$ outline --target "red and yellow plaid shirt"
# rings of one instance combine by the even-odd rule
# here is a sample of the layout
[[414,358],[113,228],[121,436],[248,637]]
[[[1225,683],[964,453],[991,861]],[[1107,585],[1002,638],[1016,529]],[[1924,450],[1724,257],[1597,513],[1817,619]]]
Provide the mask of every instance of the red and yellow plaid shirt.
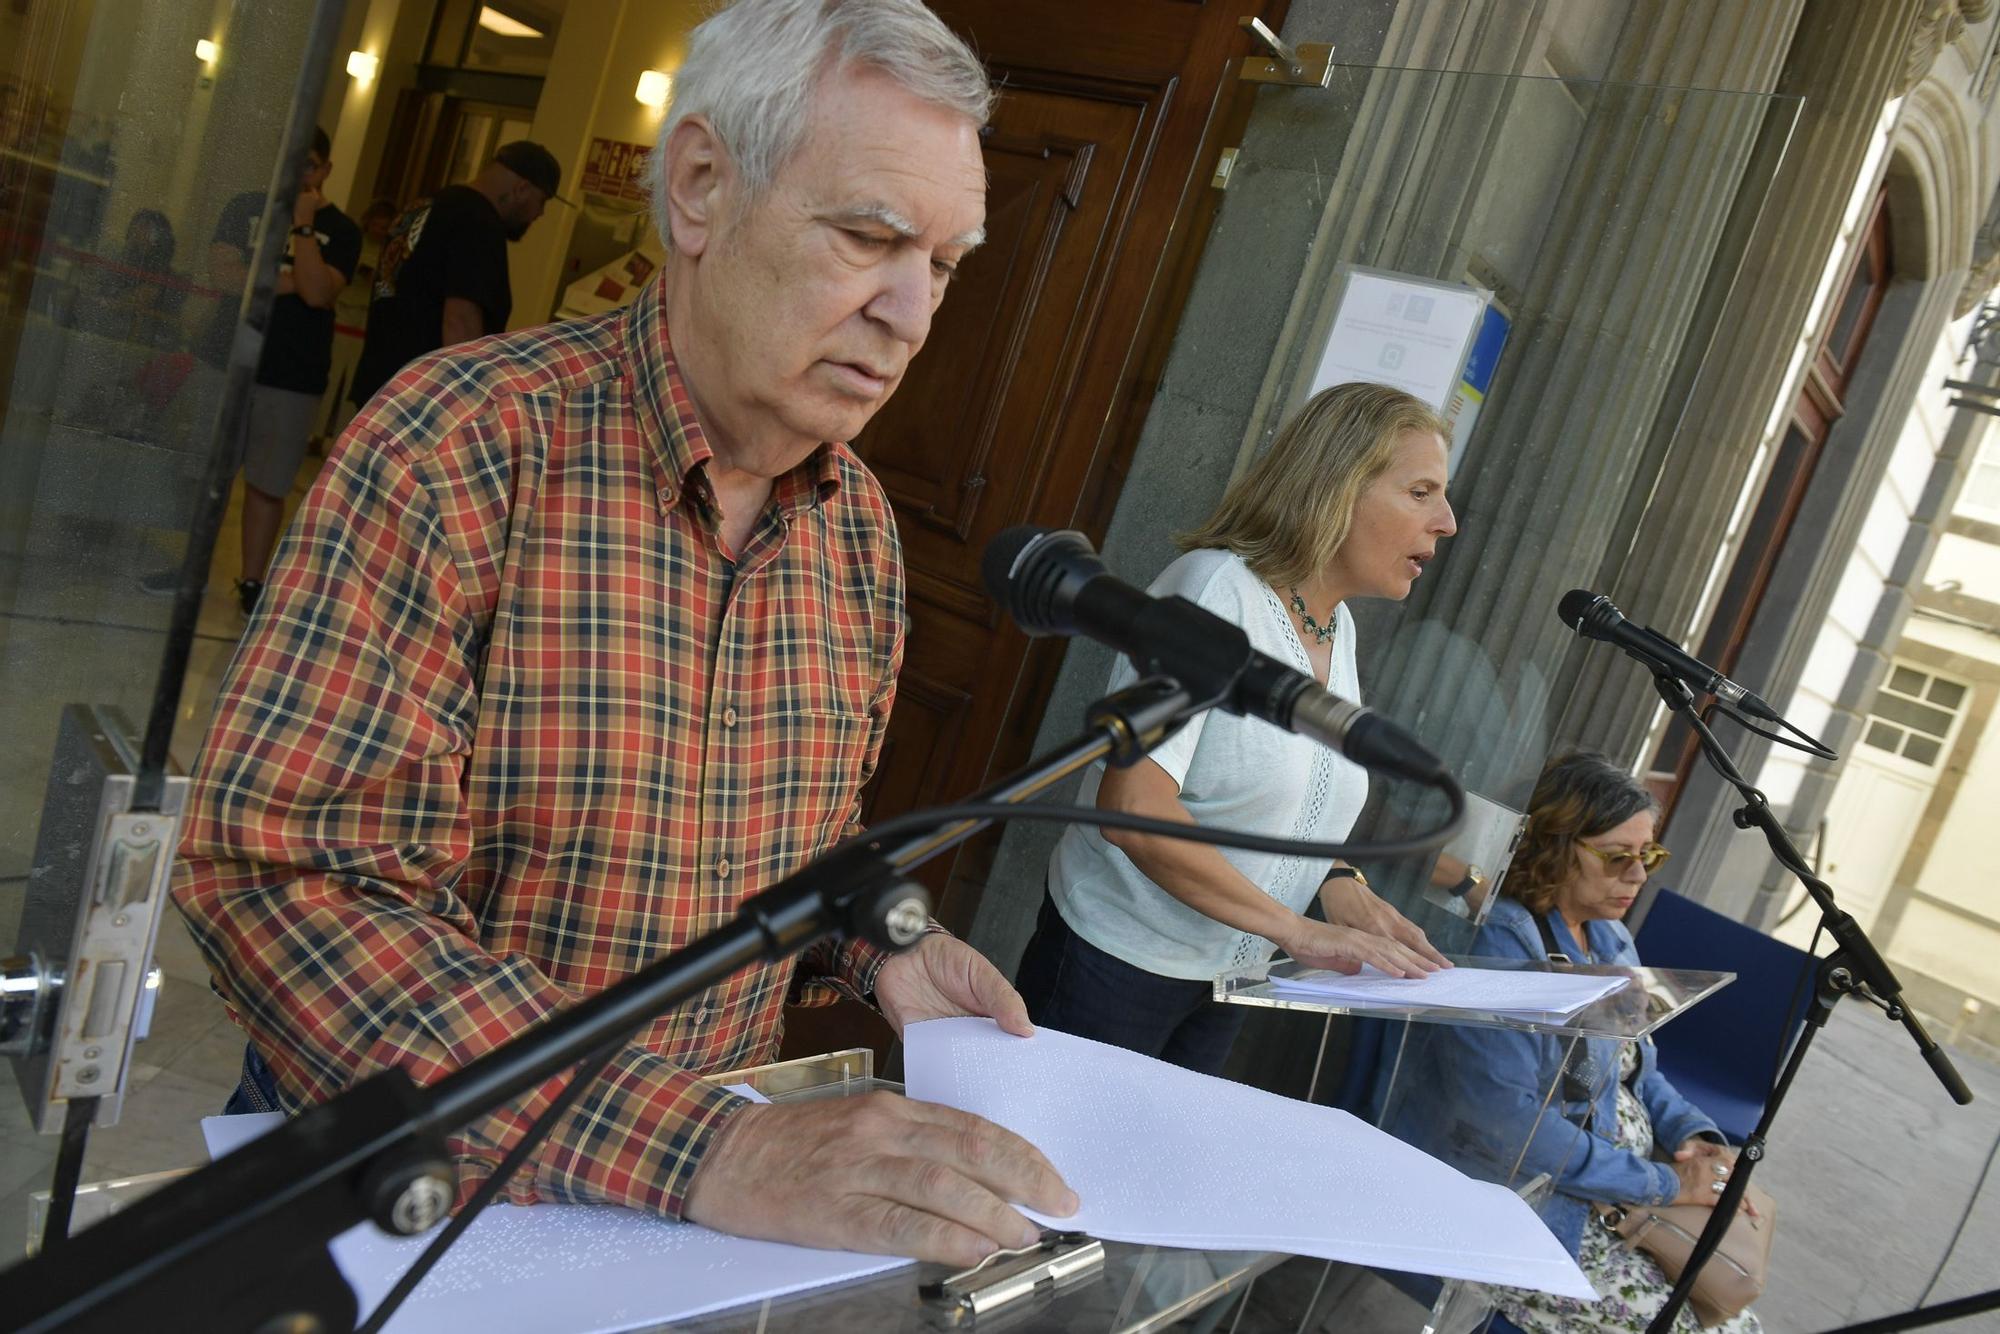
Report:
[[[429,1084],[570,1004],[731,919],[741,902],[850,833],[882,740],[903,647],[903,577],[891,511],[877,482],[843,444],[828,445],[783,479],[733,565],[723,550],[703,463],[711,456],[672,357],[657,283],[622,313],[480,341],[420,360],[398,376],[346,431],[284,540],[257,613],[226,677],[194,781],[174,893],[234,1014],[273,1067],[288,1111],[322,1100],[388,1065]],[[753,967],[649,1025],[585,1094],[508,1190],[511,1199],[613,1202],[677,1215],[706,1143],[742,1101],[695,1075],[769,1060],[781,1034],[782,1006],[870,993],[881,958],[862,945],[821,945],[799,962]],[[455,1137],[462,1189],[486,1173],[560,1085],[558,1080]]]

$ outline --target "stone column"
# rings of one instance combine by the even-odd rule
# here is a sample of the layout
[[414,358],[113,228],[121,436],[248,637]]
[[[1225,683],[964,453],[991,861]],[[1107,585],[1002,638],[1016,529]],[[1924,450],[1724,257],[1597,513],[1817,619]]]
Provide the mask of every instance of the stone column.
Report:
[[[1626,82],[1591,90],[1583,141],[1569,162],[1552,217],[1514,307],[1514,330],[1466,465],[1453,485],[1462,531],[1401,613],[1402,629],[1372,663],[1373,703],[1414,727],[1452,762],[1468,785],[1518,805],[1553,738],[1540,721],[1563,698],[1574,637],[1553,615],[1563,589],[1588,582],[1615,536],[1620,501],[1639,478],[1645,443],[1669,387],[1676,358],[1701,352],[1685,341],[1735,200],[1744,184],[1769,102],[1759,97],[1688,89],[1766,89],[1776,81],[1798,6],[1709,3],[1635,9],[1618,38],[1609,77]],[[1384,266],[1408,270],[1401,248],[1392,248]]]
[[[1637,475],[1598,567],[1579,567],[1577,583],[1606,591],[1624,611],[1671,634],[1689,635],[1721,534],[1747,477],[1840,225],[1857,169],[1888,99],[1902,78],[1919,4],[1912,0],[1860,5],[1841,0],[1808,0],[1777,91],[1803,99],[1800,115],[1767,200],[1744,201],[1751,233],[1740,264],[1714,271],[1702,303],[1703,316],[1677,375],[1679,394],[1669,394],[1651,430]],[[1622,759],[1637,759],[1656,700],[1649,682],[1620,655],[1602,650],[1585,655],[1557,733]]]

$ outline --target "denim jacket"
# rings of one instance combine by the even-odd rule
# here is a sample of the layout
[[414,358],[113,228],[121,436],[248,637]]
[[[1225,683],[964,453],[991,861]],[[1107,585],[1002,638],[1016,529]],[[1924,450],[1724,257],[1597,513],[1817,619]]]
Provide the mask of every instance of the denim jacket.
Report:
[[[1670,1165],[1615,1147],[1618,1041],[1587,1038],[1571,1065],[1584,1086],[1601,1089],[1594,1099],[1569,1097],[1561,1087],[1537,1122],[1543,1093],[1556,1080],[1571,1040],[1553,1035],[1450,1025],[1413,1025],[1405,1049],[1407,1093],[1395,1098],[1384,1128],[1479,1178],[1508,1180],[1518,1156],[1521,1180],[1549,1172],[1557,1186],[1541,1215],[1574,1256],[1578,1252],[1591,1201],[1664,1204],[1679,1193],[1679,1179]],[[1652,1041],[1640,1040],[1640,1068],[1632,1086],[1651,1120],[1659,1153],[1670,1153],[1691,1136],[1716,1130],[1713,1121],[1679,1093],[1659,1071]],[[1535,919],[1517,900],[1497,899],[1470,952],[1478,956],[1542,960],[1547,957]],[[1598,920],[1585,925],[1591,953],[1598,962],[1635,966],[1640,962],[1629,931],[1619,922]],[[1582,955],[1559,913],[1549,919],[1559,949],[1575,957]]]

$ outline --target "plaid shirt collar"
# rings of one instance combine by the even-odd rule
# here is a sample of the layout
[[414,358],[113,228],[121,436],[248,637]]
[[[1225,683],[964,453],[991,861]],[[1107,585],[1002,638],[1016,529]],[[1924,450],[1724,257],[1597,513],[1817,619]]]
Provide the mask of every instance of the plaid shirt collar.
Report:
[[[665,315],[664,291],[666,275],[664,271],[642,290],[628,310],[626,334],[631,395],[645,439],[652,445],[650,456],[661,514],[668,514],[697,480],[692,475],[714,456],[673,352]],[[831,498],[839,489],[840,466],[835,445],[821,444],[805,461],[775,481],[771,500],[788,519]]]

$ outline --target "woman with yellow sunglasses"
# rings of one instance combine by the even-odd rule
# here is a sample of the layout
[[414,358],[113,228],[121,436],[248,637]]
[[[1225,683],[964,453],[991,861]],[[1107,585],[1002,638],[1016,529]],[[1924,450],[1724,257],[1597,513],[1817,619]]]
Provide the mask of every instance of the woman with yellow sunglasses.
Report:
[[[1385,1128],[1474,1174],[1496,1179],[1547,1172],[1555,1188],[1539,1210],[1603,1296],[1594,1302],[1502,1289],[1492,1329],[1517,1334],[1639,1334],[1663,1304],[1672,1286],[1656,1263],[1593,1220],[1599,1204],[1714,1204],[1725,1187],[1735,1158],[1711,1120],[1660,1073],[1652,1044],[1470,1027],[1442,1027],[1406,1061],[1425,1096],[1405,1098]],[[1530,800],[1528,821],[1472,954],[1526,960],[1566,957],[1572,964],[1636,966],[1640,958],[1623,921],[1647,878],[1669,855],[1655,840],[1658,808],[1651,794],[1628,772],[1597,755],[1571,753],[1546,767]],[[1706,1334],[1758,1334],[1758,1318],[1746,1310]],[[1675,1330],[1696,1331],[1695,1314],[1684,1311]],[[1541,1098],[1553,1087],[1556,1096],[1544,1110]]]

